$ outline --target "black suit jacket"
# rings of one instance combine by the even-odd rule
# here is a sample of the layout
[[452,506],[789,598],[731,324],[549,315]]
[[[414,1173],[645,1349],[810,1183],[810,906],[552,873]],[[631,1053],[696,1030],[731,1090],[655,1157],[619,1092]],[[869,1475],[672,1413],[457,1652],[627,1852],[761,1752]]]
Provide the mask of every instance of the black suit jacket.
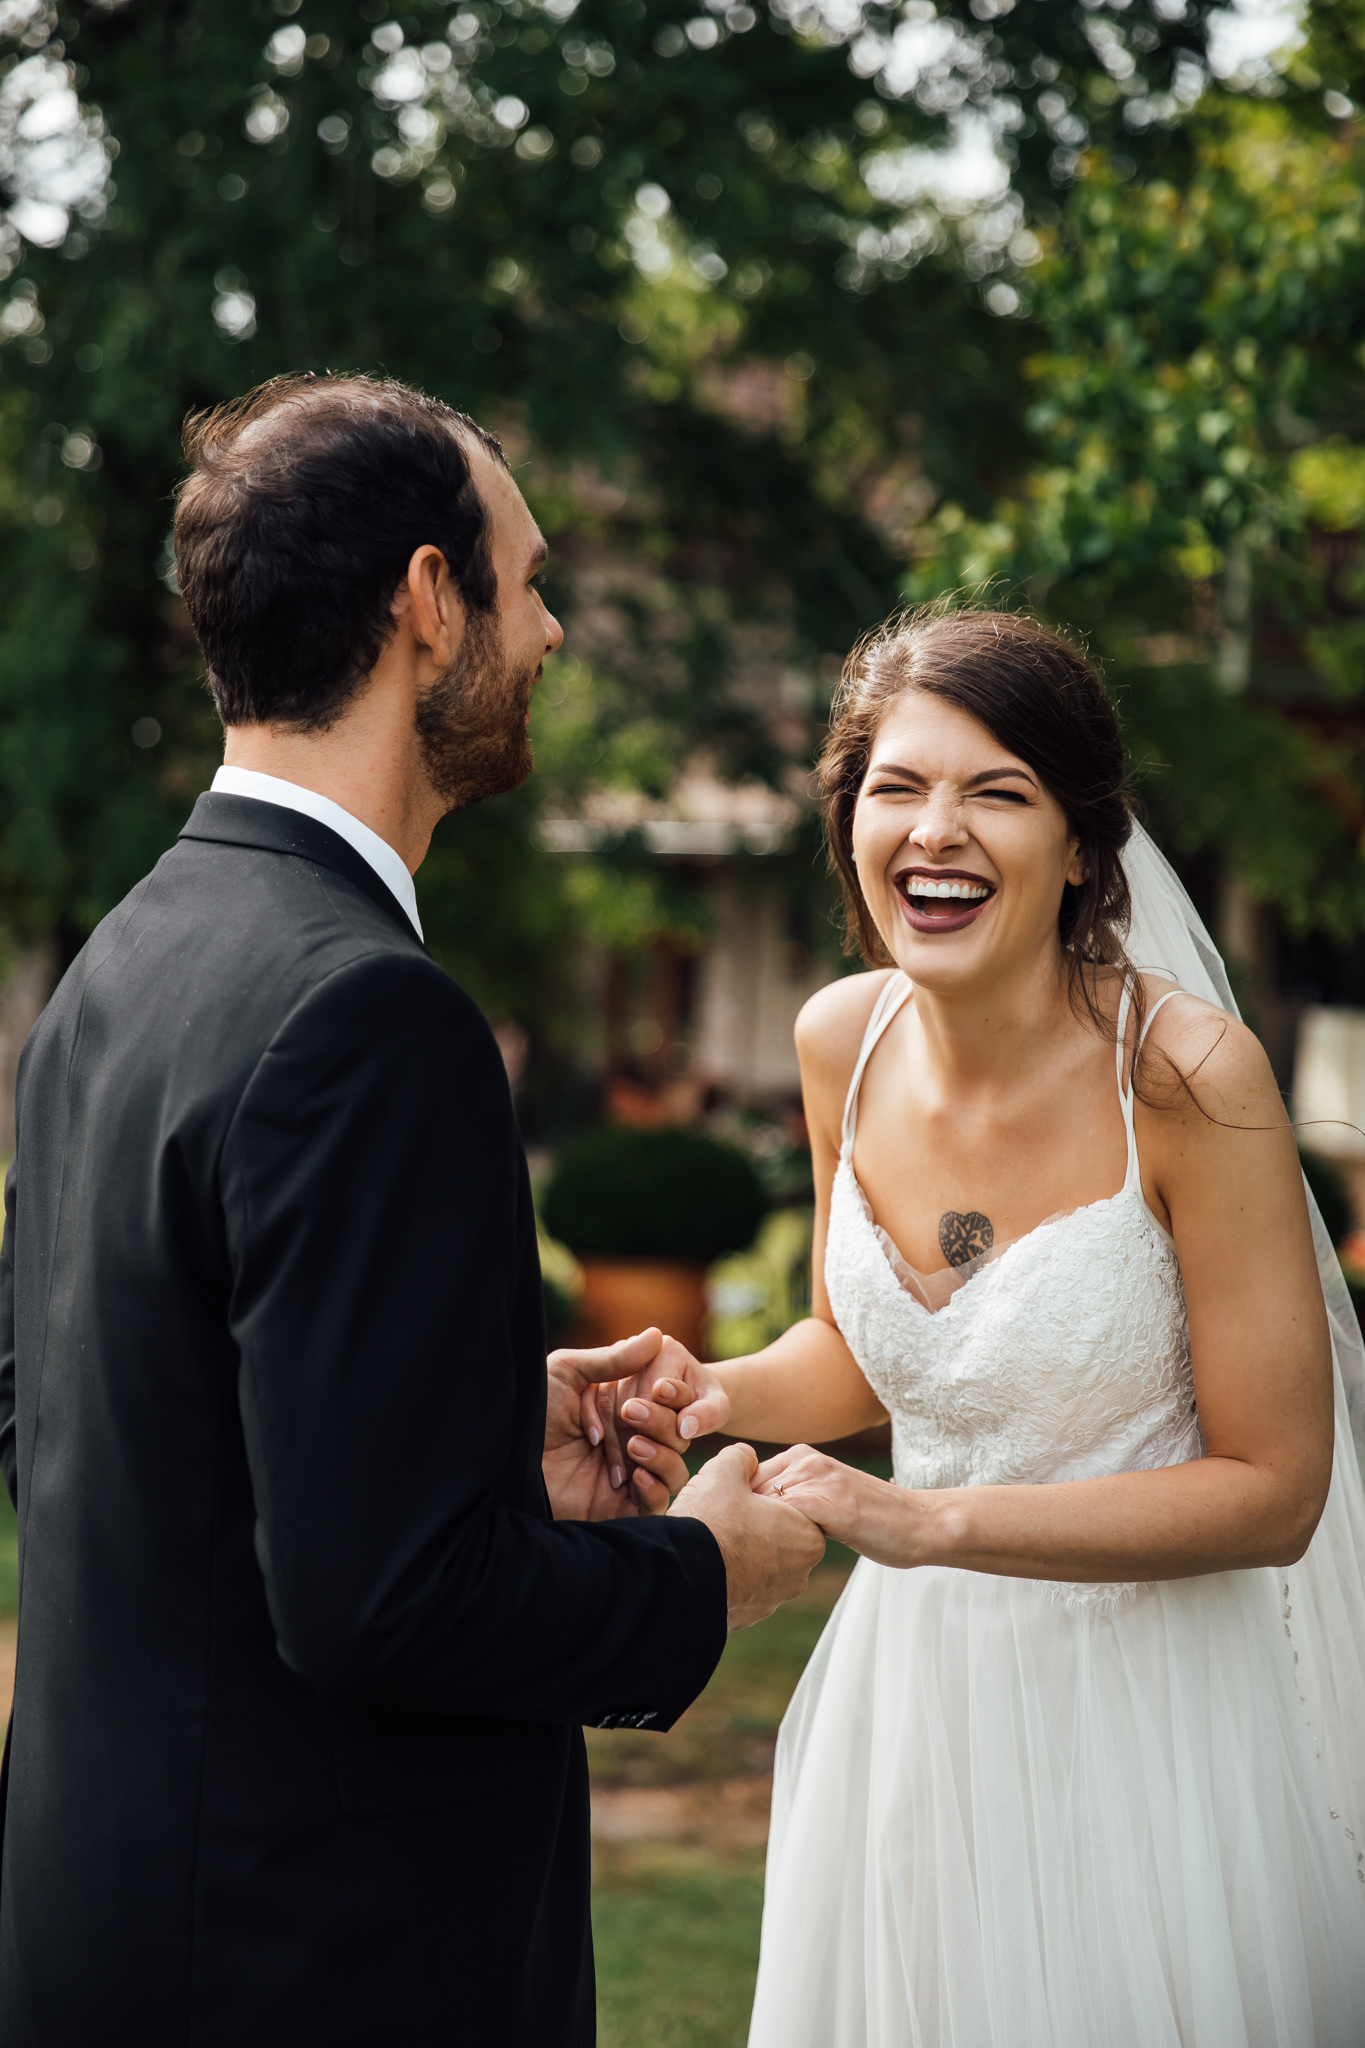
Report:
[[381,880],[338,835],[296,813],[234,796],[207,795],[156,870],[100,925],[54,996],[23,1053],[0,1280],[0,1461],[19,1512],[19,1643],[0,1874],[0,2048],[467,2048],[578,2048],[594,2039],[584,1721],[669,1724],[706,1682],[725,1640],[725,1570],[715,1539],[695,1520],[555,1524],[543,1489],[544,1339],[533,1213],[505,1075],[485,1019],[427,954]]

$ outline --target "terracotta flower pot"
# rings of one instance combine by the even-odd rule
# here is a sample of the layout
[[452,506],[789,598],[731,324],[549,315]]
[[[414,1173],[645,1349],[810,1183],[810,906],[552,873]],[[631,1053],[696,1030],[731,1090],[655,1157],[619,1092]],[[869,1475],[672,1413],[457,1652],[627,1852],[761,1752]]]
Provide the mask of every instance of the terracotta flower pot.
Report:
[[706,1269],[704,1264],[643,1258],[613,1259],[589,1255],[580,1261],[583,1283],[575,1318],[573,1342],[584,1347],[611,1344],[653,1324],[674,1337],[696,1356],[706,1357],[707,1334]]

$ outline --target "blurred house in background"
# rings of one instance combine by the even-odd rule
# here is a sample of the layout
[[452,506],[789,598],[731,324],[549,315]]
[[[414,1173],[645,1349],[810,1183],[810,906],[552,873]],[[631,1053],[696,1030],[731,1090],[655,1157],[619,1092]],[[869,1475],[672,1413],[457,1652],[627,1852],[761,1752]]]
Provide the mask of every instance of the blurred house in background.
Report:
[[799,1074],[793,1042],[795,1019],[805,1000],[839,971],[827,890],[820,886],[811,804],[805,794],[750,783],[732,787],[696,770],[683,775],[667,798],[654,800],[636,791],[604,790],[591,793],[572,815],[549,815],[539,822],[542,844],[554,853],[571,856],[631,846],[652,864],[669,869],[696,896],[703,913],[695,939],[663,937],[631,956],[599,945],[583,962],[584,1007],[597,1018],[592,1056],[604,1078],[607,1110],[623,1122],[685,1121],[722,1099],[782,1108],[799,1097]]

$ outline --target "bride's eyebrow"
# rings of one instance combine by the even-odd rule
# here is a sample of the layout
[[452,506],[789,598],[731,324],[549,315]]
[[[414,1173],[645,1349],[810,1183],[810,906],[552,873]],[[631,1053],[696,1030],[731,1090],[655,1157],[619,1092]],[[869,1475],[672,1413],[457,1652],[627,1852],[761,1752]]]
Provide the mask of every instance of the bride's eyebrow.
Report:
[[[979,772],[964,779],[961,786],[968,789],[1007,779],[1019,780],[1035,790],[1038,786],[1035,779],[1026,769],[1015,766],[1000,766]],[[878,761],[868,771],[869,778],[877,776],[895,776],[908,781],[923,783],[928,779],[921,770],[897,762]]]
[[963,786],[967,788],[975,787],[988,782],[992,783],[1007,779],[1019,780],[1034,789],[1038,786],[1034,777],[1025,769],[1012,766],[1001,766],[980,772],[966,779]]

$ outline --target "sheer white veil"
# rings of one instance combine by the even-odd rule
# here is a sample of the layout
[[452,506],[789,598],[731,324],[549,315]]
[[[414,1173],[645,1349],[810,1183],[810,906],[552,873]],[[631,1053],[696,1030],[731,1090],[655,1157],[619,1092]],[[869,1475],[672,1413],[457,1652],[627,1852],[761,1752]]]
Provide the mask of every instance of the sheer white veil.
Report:
[[[1360,1463],[1365,1454],[1365,1345],[1336,1255],[1311,1192],[1306,1190],[1333,1348],[1336,1408],[1336,1454],[1328,1504],[1305,1558],[1281,1572],[1285,1628],[1294,1648],[1299,1689],[1321,1759],[1332,1804],[1353,1837],[1358,1869],[1365,1880],[1365,1494]],[[1224,964],[1178,877],[1142,828],[1136,826],[1123,857],[1132,899],[1128,955],[1142,969],[1172,977],[1184,990],[1239,1016]]]

